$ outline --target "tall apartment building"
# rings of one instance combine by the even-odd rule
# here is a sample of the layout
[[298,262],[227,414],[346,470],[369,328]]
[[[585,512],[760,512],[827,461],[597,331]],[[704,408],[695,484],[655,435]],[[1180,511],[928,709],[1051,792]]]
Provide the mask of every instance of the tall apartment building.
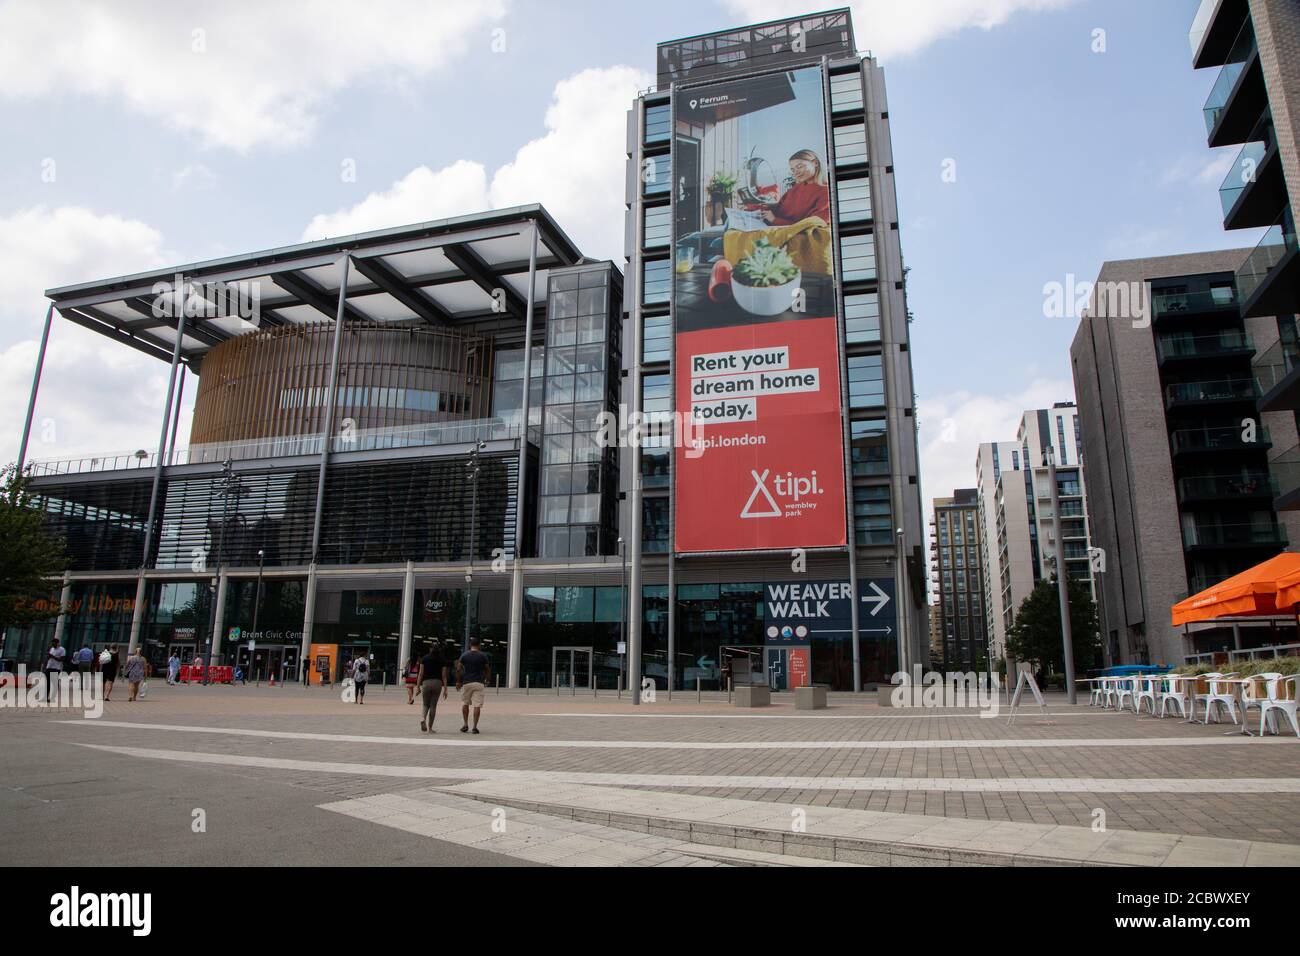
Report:
[[985,668],[988,649],[988,636],[984,611],[981,535],[977,489],[956,489],[951,497],[934,499],[931,541],[932,564],[936,573],[938,600],[931,610],[934,615],[938,657],[931,660],[945,670],[979,670]]
[[[1300,253],[1291,196],[1300,192],[1300,9],[1291,0],[1204,0],[1197,12],[1190,35],[1194,68],[1218,68],[1218,75],[1203,109],[1209,147],[1243,144],[1219,191],[1226,229],[1268,227],[1261,240],[1235,265],[1235,281],[1240,311],[1256,351],[1253,368],[1260,412],[1293,415],[1300,402],[1300,340],[1295,315],[1300,309]],[[1277,482],[1275,507],[1286,512],[1300,507],[1300,450],[1289,427],[1286,441],[1275,420],[1272,447],[1269,453],[1271,471]]]
[[[1019,424],[1016,440],[981,444],[977,453],[977,508],[981,527],[981,557],[986,625],[994,658],[1006,657],[1006,636],[1023,601],[1039,582],[1053,578],[1058,552],[1062,552],[1067,573],[1093,587],[1079,414],[1073,403],[1061,402],[1048,409],[1026,411]],[[1056,542],[1048,454],[1054,455],[1061,514],[1061,543]]]
[[1193,624],[1186,634],[1171,624],[1170,608],[1176,602],[1284,550],[1300,531],[1300,515],[1274,512],[1275,483],[1268,467],[1273,449],[1297,443],[1293,412],[1259,412],[1250,363],[1260,337],[1277,328],[1272,318],[1241,319],[1235,277],[1248,249],[1105,263],[1097,280],[1093,304],[1081,322],[1070,351],[1082,421],[1085,456],[1093,463],[1089,477],[1089,508],[1094,540],[1105,556],[1099,611],[1108,652],[1113,662],[1179,664],[1191,653],[1273,642],[1272,625],[1225,627]]
[[[849,11],[844,9],[660,43],[656,86],[634,101],[627,129],[627,405],[658,420],[700,424],[709,450],[697,462],[672,444],[665,426],[627,454],[626,513],[640,514],[646,597],[657,609],[643,636],[646,661],[676,687],[697,659],[717,659],[741,644],[763,655],[769,669],[809,667],[814,680],[842,690],[887,680],[895,669],[927,657],[928,625],[909,333],[884,75],[875,60],[856,51]],[[754,407],[702,399],[751,386],[728,378],[745,352],[770,348],[778,365],[813,375],[804,396],[763,395]],[[806,627],[779,618],[790,584],[856,586],[856,595]],[[816,512],[777,499],[798,475],[817,482]],[[759,257],[776,272],[758,293],[748,283]]]

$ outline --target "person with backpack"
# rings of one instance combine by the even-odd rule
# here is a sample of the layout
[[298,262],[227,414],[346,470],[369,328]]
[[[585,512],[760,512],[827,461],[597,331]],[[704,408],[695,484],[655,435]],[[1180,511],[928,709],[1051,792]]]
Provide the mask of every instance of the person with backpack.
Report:
[[370,665],[366,654],[360,654],[355,659],[352,666],[352,673],[356,703],[363,704],[365,691],[369,676]]

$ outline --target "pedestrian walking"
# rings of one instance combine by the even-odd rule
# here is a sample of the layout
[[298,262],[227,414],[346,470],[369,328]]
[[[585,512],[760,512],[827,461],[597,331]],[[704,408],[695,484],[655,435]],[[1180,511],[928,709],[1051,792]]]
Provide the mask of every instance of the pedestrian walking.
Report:
[[419,686],[419,672],[420,658],[413,654],[407,664],[404,674],[404,681],[409,705],[414,702],[415,693]]
[[128,659],[125,666],[125,675],[128,682],[129,693],[128,702],[137,701],[142,683],[148,675],[149,666],[141,651],[138,647],[135,652]]
[[113,644],[101,652],[99,659],[100,671],[103,678],[104,687],[103,692],[106,703],[110,698],[112,689],[120,667],[117,644]]
[[93,671],[95,655],[90,645],[84,645],[77,653],[78,671],[83,675],[82,680],[83,686],[85,683],[85,677],[90,675]]
[[352,663],[352,674],[356,703],[363,704],[365,691],[369,678],[370,665],[368,659],[365,655],[359,655]]
[[439,693],[444,701],[448,695],[447,681],[448,677],[448,668],[439,642],[435,639],[426,655],[419,660],[417,678],[420,691],[422,705],[420,729],[432,733],[436,732],[434,725]]
[[[468,650],[461,655],[457,663],[457,690],[461,692],[463,725],[460,732],[479,734],[478,724],[485,697],[486,685],[490,678],[491,668],[489,657],[480,650],[480,642],[478,638],[471,638]],[[471,707],[473,720],[472,729],[470,723],[470,715]]]
[[177,653],[173,651],[168,660],[167,684],[172,685],[176,684],[178,679],[181,663],[180,659]]
[[61,646],[60,638],[53,638],[47,652],[42,671],[45,679],[46,691],[46,701],[52,701],[55,683],[62,671],[67,651]]

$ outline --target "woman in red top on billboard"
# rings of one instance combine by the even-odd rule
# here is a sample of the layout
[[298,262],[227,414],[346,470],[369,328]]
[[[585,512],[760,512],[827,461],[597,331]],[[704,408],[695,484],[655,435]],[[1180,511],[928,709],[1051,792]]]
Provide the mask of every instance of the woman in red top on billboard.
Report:
[[802,148],[790,157],[789,164],[794,183],[776,203],[761,213],[764,220],[774,225],[792,225],[809,217],[816,217],[829,224],[831,219],[829,189],[824,180],[822,161],[814,151]]

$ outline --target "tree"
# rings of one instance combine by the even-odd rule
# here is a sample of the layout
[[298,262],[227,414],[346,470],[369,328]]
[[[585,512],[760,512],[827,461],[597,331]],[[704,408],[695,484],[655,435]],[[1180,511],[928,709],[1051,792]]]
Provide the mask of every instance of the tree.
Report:
[[[1040,582],[1023,602],[1007,635],[1007,652],[1018,661],[1035,662],[1051,672],[1064,672],[1064,653],[1057,581],[1054,575],[1050,580]],[[1100,650],[1097,610],[1086,584],[1070,577],[1067,581],[1075,669],[1076,673],[1094,666]]]
[[58,588],[50,579],[63,571],[67,564],[64,551],[64,542],[46,528],[43,512],[32,506],[27,479],[19,474],[12,464],[0,471],[0,632],[9,627],[25,627],[57,617],[59,611]]

